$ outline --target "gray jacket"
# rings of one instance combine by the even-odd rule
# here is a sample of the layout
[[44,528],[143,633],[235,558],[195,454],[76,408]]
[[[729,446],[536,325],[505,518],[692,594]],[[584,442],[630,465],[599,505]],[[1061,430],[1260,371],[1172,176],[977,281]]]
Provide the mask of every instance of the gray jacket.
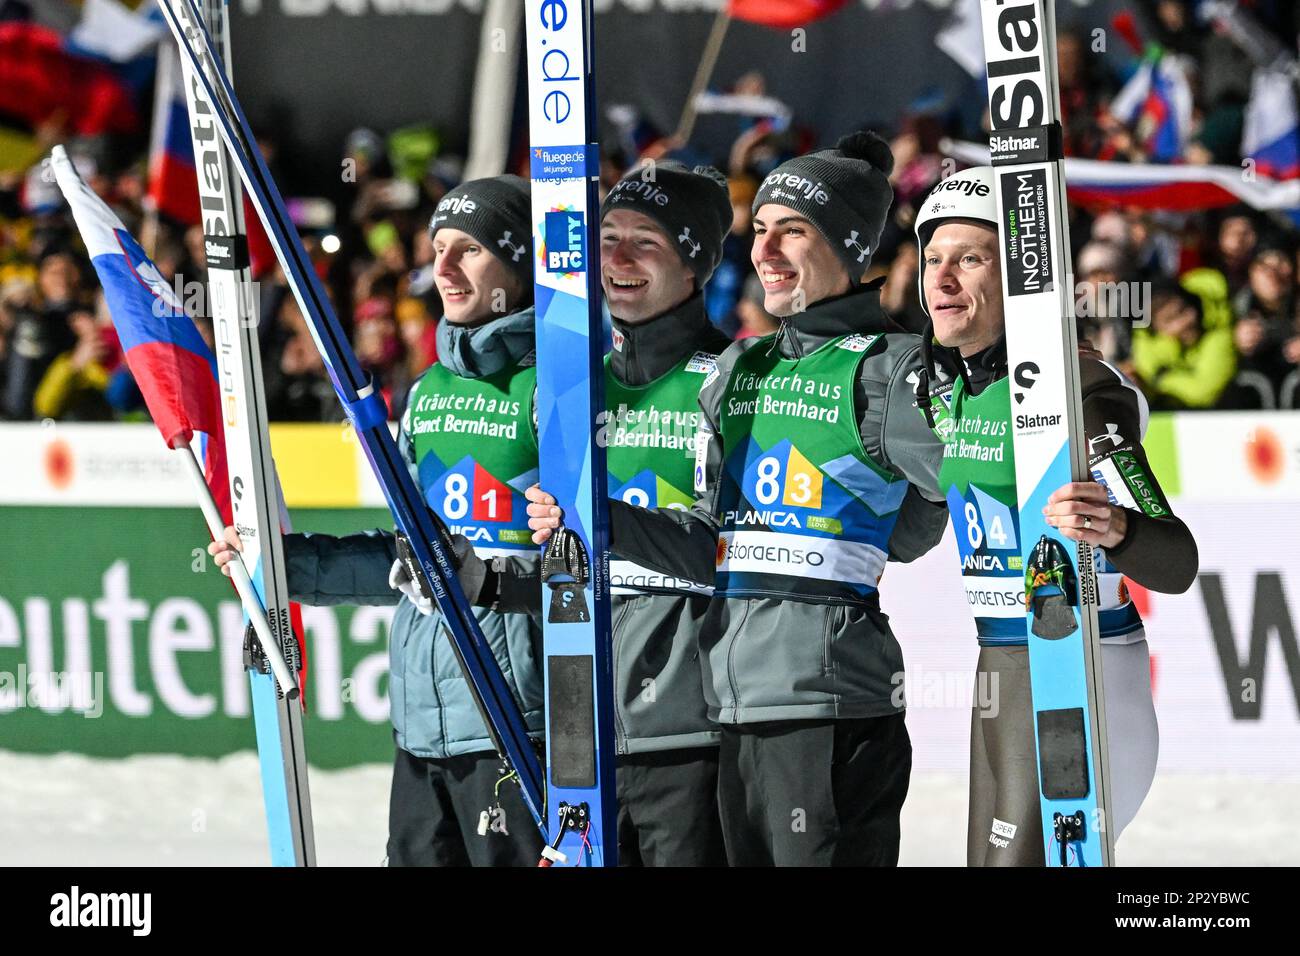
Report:
[[[767,598],[713,598],[700,638],[708,715],[720,723],[882,716],[902,711],[902,652],[875,597],[864,604],[825,604]],[[920,367],[918,336],[896,331],[880,308],[878,284],[818,303],[784,323],[775,341],[783,356],[794,359],[848,333],[891,332],[863,359],[854,398],[864,449],[876,462],[910,482],[888,544],[890,561],[912,561],[938,543],[947,521],[946,504],[936,481],[943,448],[917,411],[910,376]],[[722,455],[718,436],[722,396],[738,356],[761,340],[735,342],[719,359],[717,376],[701,391],[700,404],[708,430],[703,487],[691,511],[646,510],[611,501],[612,548],[652,569],[712,584],[719,529]]]
[[[611,608],[616,703],[615,724],[618,753],[637,753],[716,745],[721,732],[708,717],[702,684],[698,635],[711,601],[705,594],[667,593],[614,594]],[[730,341],[709,322],[701,295],[697,294],[674,310],[646,323],[632,326],[613,320],[618,344],[609,354],[610,373],[623,384],[638,386],[654,382],[692,353],[719,354]],[[535,559],[511,557],[493,560],[500,579],[498,608],[538,610],[541,596]]]
[[[388,574],[396,552],[391,532],[369,531],[341,537],[305,533],[284,536],[289,588],[293,598],[309,605],[398,605],[390,631],[390,688],[391,718],[398,746],[415,756],[441,758],[494,749],[454,653],[440,614],[422,615],[409,600],[388,586]],[[509,613],[475,608],[475,615],[531,730],[540,735],[543,727],[543,692],[540,614]],[[466,379],[489,375],[532,350],[534,313],[531,307],[472,330],[442,322],[439,328],[439,362]],[[399,434],[399,446],[418,485],[418,473],[412,446],[404,429]]]

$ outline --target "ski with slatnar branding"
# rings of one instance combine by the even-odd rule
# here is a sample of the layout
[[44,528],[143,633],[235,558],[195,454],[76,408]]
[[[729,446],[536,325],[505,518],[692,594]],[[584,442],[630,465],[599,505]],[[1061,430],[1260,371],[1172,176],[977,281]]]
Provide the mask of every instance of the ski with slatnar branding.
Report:
[[1090,546],[1072,541],[1047,524],[1042,513],[1049,495],[1068,482],[1089,480],[1070,273],[1053,0],[980,0],[992,127],[990,147],[998,206],[1017,495],[1020,518],[1032,694],[1046,859],[1049,866],[1111,866],[1113,851],[1107,788],[1109,781],[1094,561]]
[[450,535],[424,502],[388,427],[388,408],[373,380],[362,368],[294,226],[221,63],[221,56],[194,0],[159,0],[159,6],[193,80],[207,99],[218,132],[260,218],[313,339],[324,360],[330,379],[397,524],[397,552],[426,596],[437,605],[457,657],[489,733],[545,839],[542,770],[517,702],[459,585]]
[[[270,449],[257,332],[258,311],[249,269],[240,183],[220,138],[211,104],[187,63],[182,67],[195,157],[206,254],[210,313],[213,324],[234,521],[243,545],[242,558],[290,672],[299,679],[303,666],[301,623],[289,601],[281,535],[288,527]],[[248,672],[272,863],[283,866],[308,866],[316,864],[303,725],[303,696],[291,701],[279,690],[251,624],[246,626],[244,656]],[[204,0],[203,17],[230,76],[228,17],[223,0]]]
[[537,349],[537,410],[541,486],[554,496],[563,510],[563,524],[547,542],[542,561],[546,703],[547,813],[553,851],[571,865],[616,865],[612,652],[610,631],[607,481],[604,450],[597,443],[597,415],[604,407],[603,330],[595,221],[598,204],[598,147],[592,142],[594,99],[591,78],[591,0],[528,0],[525,4],[533,218],[537,258],[534,263]]

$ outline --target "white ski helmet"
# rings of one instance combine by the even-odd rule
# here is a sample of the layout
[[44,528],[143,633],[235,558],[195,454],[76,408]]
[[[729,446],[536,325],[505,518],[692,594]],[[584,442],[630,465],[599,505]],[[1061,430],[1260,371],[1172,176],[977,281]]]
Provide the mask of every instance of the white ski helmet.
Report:
[[924,287],[924,249],[934,231],[942,222],[954,219],[963,219],[977,221],[998,229],[994,171],[991,166],[979,166],[962,170],[939,182],[925,199],[917,213],[914,226],[918,244],[918,289],[921,307],[928,317]]

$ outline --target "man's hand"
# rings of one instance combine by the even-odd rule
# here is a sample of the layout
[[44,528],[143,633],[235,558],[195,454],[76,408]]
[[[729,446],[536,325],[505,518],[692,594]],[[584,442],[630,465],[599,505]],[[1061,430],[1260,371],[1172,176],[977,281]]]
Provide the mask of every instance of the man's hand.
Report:
[[1110,504],[1106,490],[1097,482],[1076,482],[1064,485],[1051,495],[1043,512],[1048,524],[1059,529],[1068,538],[1104,548],[1117,546],[1123,539],[1127,530],[1127,514],[1125,509]]
[[525,496],[529,503],[527,507],[530,528],[533,532],[532,539],[535,544],[542,545],[548,540],[554,530],[562,524],[563,511],[557,504],[555,498],[541,489],[539,485],[534,485],[525,490]]
[[230,577],[231,573],[230,563],[238,559],[238,552],[243,552],[242,543],[234,526],[225,526],[223,533],[223,540],[213,540],[207,547],[208,553],[214,557],[214,562],[226,577]]

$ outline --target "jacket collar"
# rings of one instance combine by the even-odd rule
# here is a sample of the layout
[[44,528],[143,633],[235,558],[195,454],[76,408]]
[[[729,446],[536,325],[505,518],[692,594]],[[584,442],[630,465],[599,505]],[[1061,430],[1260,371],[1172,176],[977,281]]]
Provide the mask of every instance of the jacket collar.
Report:
[[884,282],[882,278],[855,288],[848,293],[819,301],[801,312],[782,320],[775,340],[781,355],[789,359],[797,359],[809,354],[832,340],[851,333],[897,332],[902,330],[884,312],[880,304],[880,289]]
[[443,319],[439,324],[437,332],[438,361],[451,372],[463,378],[479,378],[492,375],[511,364],[517,363],[535,349],[535,309],[530,306],[479,326],[468,327],[454,324]]
[[614,344],[609,354],[609,368],[618,381],[630,386],[643,386],[663,376],[693,351],[701,347],[713,328],[706,312],[702,293],[697,292],[676,307],[644,323],[628,324],[612,317]]

